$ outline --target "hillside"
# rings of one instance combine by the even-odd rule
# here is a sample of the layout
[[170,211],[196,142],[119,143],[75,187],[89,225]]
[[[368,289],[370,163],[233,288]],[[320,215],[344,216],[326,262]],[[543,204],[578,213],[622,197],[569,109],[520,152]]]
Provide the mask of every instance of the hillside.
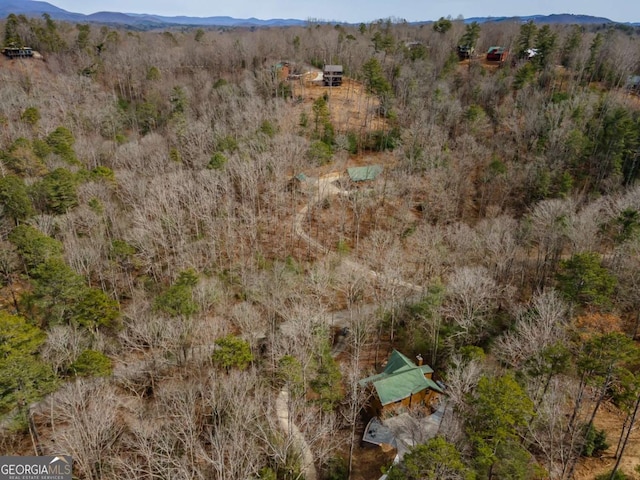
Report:
[[[8,43],[31,46],[44,57],[0,58],[0,437],[0,451],[7,455],[72,455],[77,479],[374,479],[391,466],[388,479],[431,478],[434,468],[452,478],[590,480],[615,468],[629,478],[638,478],[640,437],[635,427],[640,395],[640,321],[640,100],[632,80],[640,73],[640,37],[632,31],[534,23],[488,22],[481,25],[442,21],[434,27],[400,23],[256,29],[134,31],[113,26],[67,23],[49,18],[10,17],[3,24]],[[324,86],[324,58],[344,71],[336,85]],[[388,441],[361,443],[365,428],[373,424]],[[499,44],[510,52],[502,61],[488,61],[484,52]],[[458,58],[456,45],[476,46],[468,58]]]

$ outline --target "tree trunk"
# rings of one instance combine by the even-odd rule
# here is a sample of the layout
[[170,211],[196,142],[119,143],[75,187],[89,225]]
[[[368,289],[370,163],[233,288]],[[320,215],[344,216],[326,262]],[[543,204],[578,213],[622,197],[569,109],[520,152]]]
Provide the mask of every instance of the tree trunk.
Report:
[[[607,389],[611,381],[613,366],[612,364],[608,370],[606,378],[601,388],[601,391],[588,423],[586,425],[593,425],[594,420],[598,410],[606,394]],[[567,478],[569,479],[573,478],[574,471],[579,457],[584,444],[584,438],[582,438],[578,446],[581,449],[576,454],[574,458],[571,462]]]
[[628,442],[630,434],[633,428],[635,421],[640,405],[640,395],[636,401],[633,413],[630,420],[622,446],[618,455],[617,454],[617,459],[610,476],[609,479],[613,480],[614,476],[616,472],[619,467],[620,463]]
[[581,406],[585,388],[586,384],[586,373],[583,373],[580,382],[579,390],[576,399],[573,412],[568,424],[567,433],[571,431],[577,418],[577,416]]
[[354,452],[355,438],[356,422],[353,422],[351,429],[350,436],[351,434],[350,443],[349,455],[348,472],[348,479],[351,479],[353,466],[353,454]]
[[632,339],[636,339],[640,325],[640,309],[638,309],[638,311],[636,315],[636,320],[634,326],[633,334],[632,335]]
[[601,388],[601,391],[595,406],[594,407],[592,414],[588,423],[593,424],[596,415],[602,402],[603,401],[609,386],[611,382],[612,373],[613,369],[613,365],[611,365],[608,370],[607,375],[603,384]]
[[[572,438],[572,433],[575,426],[582,402],[586,385],[586,372],[584,372],[581,377],[579,389],[576,399],[573,412],[568,424],[566,432],[566,435]],[[575,466],[580,455],[580,451],[571,444],[571,451],[570,453],[571,457],[563,467],[561,479],[571,479]],[[581,448],[584,440],[580,440],[578,447]]]
[[621,447],[623,443],[623,440],[625,436],[625,432],[631,418],[631,412],[628,412],[626,416],[625,417],[623,424],[621,428],[621,433],[616,447],[616,451],[614,455],[614,458],[618,458],[620,453]]
[[488,476],[488,480],[491,480],[493,477],[493,471],[495,463],[494,461],[489,468]]
[[547,377],[542,391],[536,402],[534,409],[534,412],[537,412],[547,392],[553,377],[553,372],[550,372]]

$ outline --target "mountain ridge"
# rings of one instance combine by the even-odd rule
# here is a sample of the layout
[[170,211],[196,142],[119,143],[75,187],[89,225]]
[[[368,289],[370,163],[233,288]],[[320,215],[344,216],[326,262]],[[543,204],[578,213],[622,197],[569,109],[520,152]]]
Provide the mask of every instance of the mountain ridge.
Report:
[[[39,16],[46,13],[56,20],[124,25],[133,27],[146,28],[169,26],[202,26],[235,27],[266,27],[303,26],[309,23],[304,20],[289,18],[274,18],[265,20],[252,17],[243,19],[227,16],[194,17],[188,16],[165,16],[153,14],[145,14],[103,11],[90,14],[82,14],[65,10],[45,1],[35,0],[8,0],[0,3],[0,18],[5,18],[11,13],[29,16]],[[598,17],[587,15],[562,13],[558,14],[521,16],[483,17],[471,17],[463,20],[466,24],[474,21],[481,23],[517,21],[527,21],[532,20],[538,23],[575,24],[596,24],[619,23],[604,17]],[[434,20],[407,22],[413,24],[429,24]],[[640,26],[640,22],[627,22],[626,24],[634,26]],[[326,23],[340,23],[347,24],[350,22],[338,22],[332,21]]]
[[513,21],[517,20],[525,22],[532,20],[537,23],[548,24],[558,23],[563,24],[588,24],[617,23],[608,18],[579,14],[560,13],[560,14],[539,15],[517,16],[487,17],[473,17],[463,20],[467,23],[471,23],[472,21],[476,21],[479,23],[496,22]]

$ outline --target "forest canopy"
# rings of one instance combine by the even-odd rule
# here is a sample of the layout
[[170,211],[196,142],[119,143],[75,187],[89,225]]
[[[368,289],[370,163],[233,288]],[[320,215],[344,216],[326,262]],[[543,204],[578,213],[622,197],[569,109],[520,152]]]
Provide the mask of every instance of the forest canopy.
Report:
[[[12,15],[3,22],[4,46],[29,45],[44,58],[0,58],[0,451],[12,455],[71,453],[77,478],[368,479],[391,466],[393,459],[358,446],[375,398],[358,381],[380,371],[392,349],[427,361],[446,393],[438,397],[444,410],[437,436],[421,437],[417,426],[403,460],[388,470],[389,478],[514,479],[625,478],[638,466],[638,446],[631,442],[640,400],[638,335],[640,323],[640,96],[633,79],[640,75],[640,36],[633,28],[504,22],[471,23],[442,18],[431,25],[413,25],[388,19],[356,26],[309,21],[305,27],[251,29],[177,28],[143,31]],[[341,85],[323,86],[322,66],[343,66]],[[414,427],[433,412],[424,405],[404,412]],[[365,167],[376,173],[360,181],[347,174],[349,167]],[[487,60],[488,48],[500,47],[498,60]],[[589,459],[608,455],[608,470]]]

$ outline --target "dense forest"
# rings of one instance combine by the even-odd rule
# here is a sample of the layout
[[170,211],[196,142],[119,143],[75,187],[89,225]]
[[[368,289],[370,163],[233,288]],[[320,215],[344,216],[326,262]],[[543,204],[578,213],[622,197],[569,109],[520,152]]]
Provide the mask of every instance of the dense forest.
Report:
[[[446,411],[436,438],[420,439],[388,473],[388,479],[640,479],[640,444],[635,425],[640,404],[640,109],[640,32],[622,25],[541,25],[512,22],[471,24],[445,19],[420,27],[391,19],[355,26],[309,22],[306,27],[258,29],[174,29],[147,32],[11,15],[2,24],[4,46],[29,45],[44,58],[0,58],[0,454],[72,454],[75,476],[84,479],[373,479],[386,472],[394,458],[359,444],[371,393],[358,382],[379,369],[393,348],[411,358],[420,353],[445,388]],[[343,85],[325,87],[312,81],[326,64],[343,65]],[[350,166],[382,166],[376,179],[356,183],[345,173]],[[505,62],[487,62],[483,53],[496,44],[510,50]],[[460,60],[458,45],[474,47],[476,53]],[[418,420],[423,410],[408,411]]]

